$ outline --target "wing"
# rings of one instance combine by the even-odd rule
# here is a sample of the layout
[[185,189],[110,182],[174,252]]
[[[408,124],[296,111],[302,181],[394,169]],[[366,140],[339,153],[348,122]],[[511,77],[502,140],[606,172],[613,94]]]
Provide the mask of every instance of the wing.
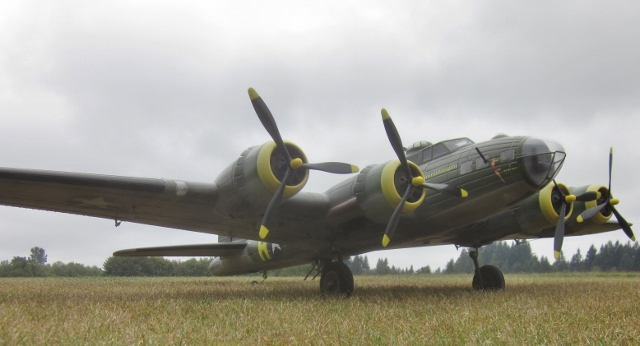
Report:
[[170,246],[158,247],[138,248],[122,250],[114,252],[114,256],[126,257],[147,256],[207,256],[211,257],[218,256],[230,256],[242,252],[248,244],[245,242],[238,242],[236,243],[220,243],[208,244],[186,245]]
[[0,168],[0,204],[4,205],[61,212],[124,221],[212,233],[212,226],[218,222],[213,211],[217,197],[217,189],[215,184],[208,184],[160,179],[136,178],[91,174],[70,173],[50,171],[4,168]]

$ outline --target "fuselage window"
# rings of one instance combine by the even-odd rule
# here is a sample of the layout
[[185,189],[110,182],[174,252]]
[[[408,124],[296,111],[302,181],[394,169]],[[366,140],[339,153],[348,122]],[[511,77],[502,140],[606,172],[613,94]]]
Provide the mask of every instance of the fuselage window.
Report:
[[483,159],[480,157],[476,159],[476,169],[478,170],[484,168],[488,166],[488,163],[485,163]]
[[468,161],[463,163],[460,165],[460,175],[463,175],[471,172],[472,170],[472,161]]
[[501,153],[500,158],[500,162],[505,162],[513,160],[515,158],[515,154],[513,148],[512,150],[508,150]]

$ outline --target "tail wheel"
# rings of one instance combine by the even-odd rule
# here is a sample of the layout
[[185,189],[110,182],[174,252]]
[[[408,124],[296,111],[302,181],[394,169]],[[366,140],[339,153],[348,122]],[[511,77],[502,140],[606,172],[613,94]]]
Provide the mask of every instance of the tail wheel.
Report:
[[497,267],[490,265],[486,265],[479,268],[479,276],[477,272],[473,278],[472,285],[475,290],[501,290],[505,288],[505,282],[503,274]]
[[347,265],[342,262],[326,262],[320,280],[320,288],[322,292],[332,295],[341,295],[350,296],[354,290],[354,280],[351,272]]

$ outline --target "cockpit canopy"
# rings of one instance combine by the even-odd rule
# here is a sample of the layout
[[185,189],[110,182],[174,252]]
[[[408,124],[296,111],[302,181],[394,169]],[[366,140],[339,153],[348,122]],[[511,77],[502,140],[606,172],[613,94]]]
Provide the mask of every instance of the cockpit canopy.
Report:
[[464,138],[460,138],[443,141],[435,144],[435,145],[427,141],[420,141],[413,144],[406,150],[407,159],[417,164],[421,164],[428,161],[459,150],[459,149],[475,143],[466,137]]

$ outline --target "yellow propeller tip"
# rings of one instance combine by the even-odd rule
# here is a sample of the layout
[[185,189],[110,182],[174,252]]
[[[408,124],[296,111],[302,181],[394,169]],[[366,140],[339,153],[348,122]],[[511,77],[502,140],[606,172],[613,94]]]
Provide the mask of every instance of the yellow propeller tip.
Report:
[[412,179],[412,185],[417,187],[418,186],[422,185],[425,181],[425,180],[422,176],[418,176],[413,178]]
[[265,239],[267,236],[269,232],[268,228],[266,226],[262,225],[261,225],[259,233],[259,235],[261,239]]
[[636,237],[634,236],[630,239],[635,242],[636,241]]
[[568,195],[565,197],[565,201],[568,203],[572,203],[576,201],[576,196],[574,195]]
[[468,197],[468,192],[466,190],[462,189],[460,189],[461,191],[461,197],[464,198]]
[[351,165],[352,174],[353,173],[358,173],[360,169],[359,168],[359,167],[355,165]]
[[386,109],[383,108],[381,111],[382,115],[382,119],[385,120],[389,119],[390,117],[390,116]]
[[554,254],[555,260],[559,260],[560,256],[561,256],[561,252],[559,251],[554,251]]
[[303,164],[303,163],[302,159],[298,158],[294,158],[296,159],[292,159],[290,163],[291,168],[296,169],[300,168]]
[[385,234],[383,237],[382,241],[382,245],[383,247],[387,247],[390,241],[390,238]]
[[620,199],[614,198],[610,200],[610,204],[614,206],[618,204],[619,204],[620,201],[618,200]]
[[578,223],[582,223],[584,220],[580,214],[576,219],[576,220]]
[[254,100],[260,97],[260,96],[256,91],[255,89],[249,87],[248,92],[251,100]]

